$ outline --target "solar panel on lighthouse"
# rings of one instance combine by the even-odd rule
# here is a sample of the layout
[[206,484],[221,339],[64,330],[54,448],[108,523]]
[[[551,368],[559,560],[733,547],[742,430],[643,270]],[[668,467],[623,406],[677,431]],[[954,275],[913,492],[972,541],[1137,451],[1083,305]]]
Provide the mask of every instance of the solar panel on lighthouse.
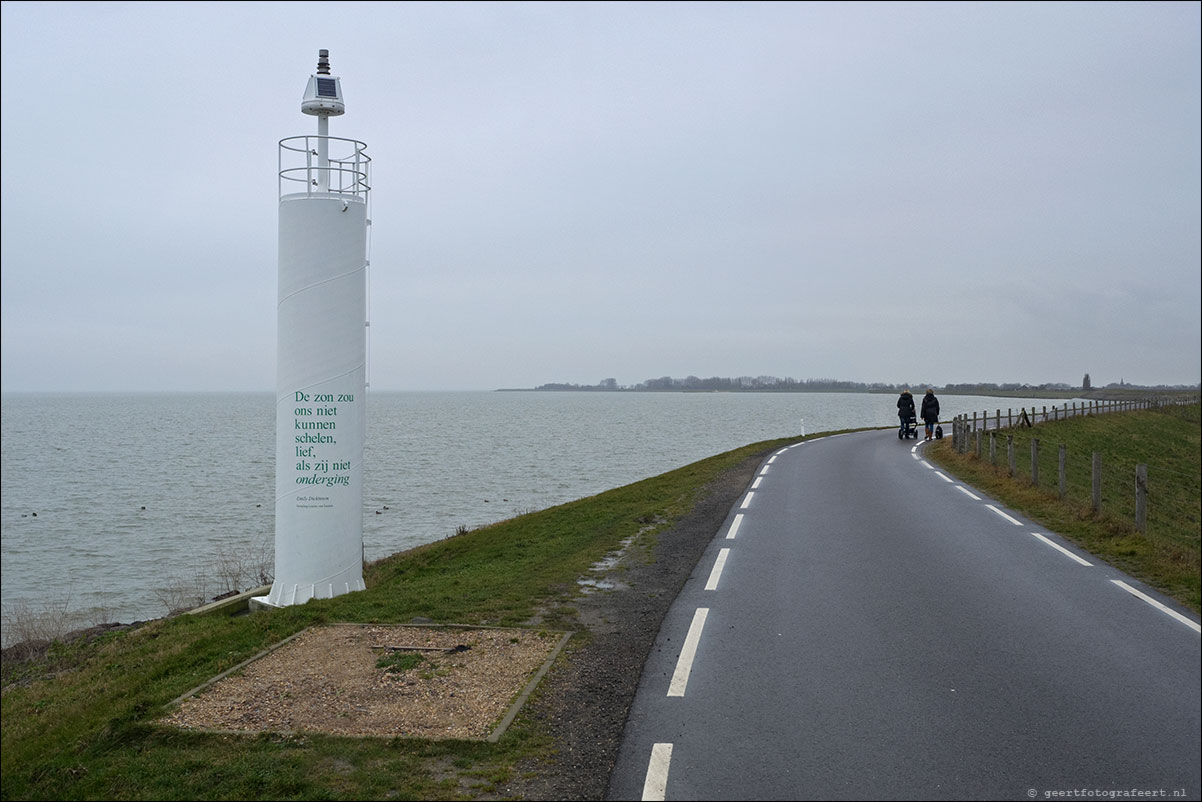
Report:
[[335,79],[330,78],[316,77],[317,91],[317,96],[325,98],[338,98],[337,85]]

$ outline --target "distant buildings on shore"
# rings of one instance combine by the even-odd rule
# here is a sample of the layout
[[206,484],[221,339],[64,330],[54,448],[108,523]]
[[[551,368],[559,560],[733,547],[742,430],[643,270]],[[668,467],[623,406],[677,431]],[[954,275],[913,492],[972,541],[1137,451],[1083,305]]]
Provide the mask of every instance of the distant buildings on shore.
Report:
[[619,385],[615,379],[607,378],[594,385],[566,383],[548,383],[530,389],[534,391],[615,392],[849,392],[894,393],[906,389],[931,387],[940,392],[956,395],[1029,395],[1046,393],[1061,396],[1108,391],[1197,391],[1200,386],[1138,386],[1121,381],[1101,387],[1095,384],[1077,387],[1064,383],[1049,383],[1034,385],[1023,383],[965,383],[941,385],[923,382],[897,383],[868,383],[827,379],[800,380],[770,376],[743,376],[734,378],[689,376],[682,378],[666,376],[647,380],[635,385]]

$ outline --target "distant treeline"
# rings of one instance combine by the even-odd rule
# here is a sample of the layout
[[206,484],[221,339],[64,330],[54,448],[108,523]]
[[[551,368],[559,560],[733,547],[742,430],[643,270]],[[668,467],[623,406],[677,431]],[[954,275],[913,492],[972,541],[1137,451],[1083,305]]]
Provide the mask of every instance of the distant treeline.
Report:
[[940,385],[922,382],[902,383],[868,383],[828,379],[812,379],[800,380],[770,376],[715,377],[705,378],[694,376],[679,378],[664,376],[632,385],[619,385],[614,378],[606,378],[594,386],[566,383],[550,383],[532,388],[536,391],[620,392],[847,392],[894,393],[906,389],[924,390],[929,387],[950,394],[975,395],[1036,395],[1044,393],[1062,395],[1102,390],[1149,391],[1182,391],[1197,390],[1199,386],[1140,386],[1119,382],[1100,387],[1076,387],[1063,383],[1050,383],[1035,385],[1020,383],[967,383]]

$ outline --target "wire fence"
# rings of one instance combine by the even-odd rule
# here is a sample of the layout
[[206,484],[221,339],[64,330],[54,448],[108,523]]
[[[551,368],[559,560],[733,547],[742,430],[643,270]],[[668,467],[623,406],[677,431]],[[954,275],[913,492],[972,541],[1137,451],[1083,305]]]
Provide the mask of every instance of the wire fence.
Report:
[[1156,452],[1141,455],[1138,460],[1129,456],[1130,449],[1103,437],[1093,441],[1088,449],[1071,449],[1053,439],[1055,432],[1042,430],[1040,424],[1089,415],[1101,415],[1141,410],[1159,410],[1171,415],[1200,402],[1198,398],[1149,398],[1139,401],[1074,403],[1040,410],[1035,408],[966,414],[953,419],[953,447],[961,454],[971,454],[1017,480],[1058,493],[1060,499],[1089,511],[1132,523],[1138,531],[1198,550],[1202,536],[1202,474],[1182,471],[1164,461],[1158,462]]
[[958,416],[955,420],[969,426],[971,430],[1008,429],[1020,427],[1030,427],[1038,423],[1045,423],[1077,417],[1149,409],[1161,409],[1170,407],[1191,406],[1199,403],[1200,398],[1196,396],[1175,396],[1171,397],[1149,397],[1136,400],[1068,402],[1060,406],[1048,406],[1025,408],[1001,410],[982,410],[980,414],[975,411]]

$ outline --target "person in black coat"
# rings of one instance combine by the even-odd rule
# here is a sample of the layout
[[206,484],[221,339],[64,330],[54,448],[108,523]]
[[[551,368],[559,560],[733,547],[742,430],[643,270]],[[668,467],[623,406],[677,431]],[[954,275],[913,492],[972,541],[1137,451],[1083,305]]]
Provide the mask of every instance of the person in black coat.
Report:
[[915,404],[911,393],[909,389],[903,389],[897,402],[898,416],[903,428],[908,420],[915,418]]
[[934,430],[939,421],[939,403],[932,389],[928,388],[924,396],[921,407],[921,416],[925,424],[926,441],[934,439]]

